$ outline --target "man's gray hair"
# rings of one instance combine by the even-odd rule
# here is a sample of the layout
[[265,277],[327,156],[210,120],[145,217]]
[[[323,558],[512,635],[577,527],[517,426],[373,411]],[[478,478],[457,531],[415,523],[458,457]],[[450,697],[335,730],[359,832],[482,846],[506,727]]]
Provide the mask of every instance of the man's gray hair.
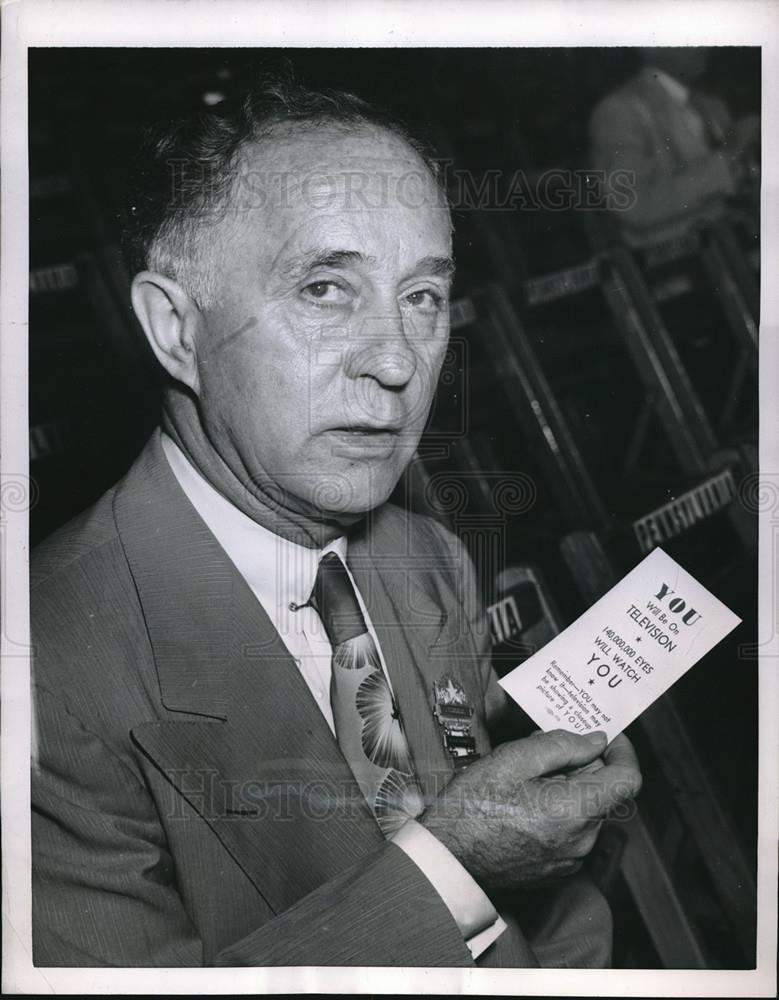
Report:
[[242,153],[248,144],[260,141],[287,124],[303,130],[327,126],[352,131],[376,127],[394,134],[416,152],[446,198],[442,172],[428,144],[412,134],[403,121],[343,90],[312,90],[287,80],[266,81],[235,100],[228,100],[149,130],[142,145],[128,199],[123,241],[132,274],[147,268],[177,281],[201,309],[213,303],[214,291],[212,267],[215,256],[212,242],[204,237],[204,227],[225,217],[231,202]]

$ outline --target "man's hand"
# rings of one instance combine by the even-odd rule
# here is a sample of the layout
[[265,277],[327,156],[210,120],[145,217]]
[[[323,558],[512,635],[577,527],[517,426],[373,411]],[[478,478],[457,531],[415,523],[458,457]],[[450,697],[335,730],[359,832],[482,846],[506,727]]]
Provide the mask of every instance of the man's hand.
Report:
[[[594,845],[602,821],[613,808],[632,799],[640,790],[641,778],[635,752],[626,737],[619,736],[607,747],[604,733],[581,736],[558,729],[505,744],[456,775],[419,821],[451,851],[484,890],[523,888],[575,872]],[[586,766],[595,764],[602,755],[602,764],[594,770]]]

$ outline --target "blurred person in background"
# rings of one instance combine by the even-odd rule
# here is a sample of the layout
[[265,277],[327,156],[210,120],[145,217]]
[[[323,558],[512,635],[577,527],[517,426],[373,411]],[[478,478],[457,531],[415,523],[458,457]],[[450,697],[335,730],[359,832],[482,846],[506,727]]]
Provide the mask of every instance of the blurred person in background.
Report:
[[643,67],[616,90],[601,99],[592,112],[589,123],[589,166],[605,173],[605,189],[608,193],[614,172],[621,172],[622,195],[629,186],[633,193],[628,206],[612,215],[619,235],[630,246],[643,247],[680,236],[699,224],[723,217],[730,199],[740,194],[755,175],[760,134],[760,117],[751,114],[734,122],[723,100],[695,88],[706,69],[711,54],[705,47],[642,48]]

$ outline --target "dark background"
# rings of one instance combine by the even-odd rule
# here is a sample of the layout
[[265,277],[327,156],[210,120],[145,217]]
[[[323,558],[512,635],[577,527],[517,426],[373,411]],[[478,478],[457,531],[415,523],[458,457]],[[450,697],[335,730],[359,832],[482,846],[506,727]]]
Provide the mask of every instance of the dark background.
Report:
[[[91,503],[124,472],[157,422],[160,376],[129,311],[128,276],[118,249],[127,173],[147,124],[200,106],[270,71],[290,69],[303,84],[346,88],[393,110],[432,141],[454,168],[478,180],[486,170],[523,171],[530,185],[548,169],[587,170],[586,120],[597,100],[640,67],[639,53],[630,49],[388,49],[276,50],[70,49],[29,51],[31,474],[39,490],[30,521],[33,544]],[[558,479],[537,426],[512,407],[510,386],[479,325],[455,331],[426,450],[425,474],[467,483],[467,499],[454,510],[412,481],[401,486],[398,497],[442,517],[469,542],[480,565],[487,601],[500,595],[494,577],[505,566],[530,565],[562,624],[571,620],[592,602],[580,580],[592,572],[590,555],[579,550],[578,563],[561,555],[560,540],[580,531],[594,535],[612,573],[620,576],[639,560],[631,522],[706,478],[680,467],[653,416],[638,453],[629,454],[644,394],[598,288],[531,309],[525,283],[533,278],[586,262],[593,254],[583,213],[511,210],[476,213],[461,204],[455,210],[456,298],[473,295],[492,281],[505,293],[597,488],[600,519]],[[744,648],[756,639],[756,558],[754,544],[722,514],[690,529],[663,547],[745,620],[742,626],[674,689],[685,725],[708,770],[710,792],[729,815],[740,847],[753,865],[756,836],[756,664]],[[731,393],[736,352],[709,294],[698,288],[663,309],[673,337],[717,435],[710,471],[730,462],[738,483],[754,469],[757,441],[757,388],[749,379]],[[712,898],[711,878],[681,835],[664,828],[674,781],[640,729],[630,733],[642,752],[646,781],[642,802],[683,888],[685,903],[712,967],[738,967],[752,963]],[[715,50],[701,86],[725,100],[734,116],[760,111],[760,54],[758,49],[727,48]],[[642,929],[640,913],[617,879],[612,890],[622,923],[617,942],[617,964],[654,967],[663,964]],[[479,484],[507,474],[527,485],[526,501],[498,511],[493,523],[479,505]],[[489,572],[478,558],[485,525],[498,528],[500,550]]]
[[[586,121],[596,101],[640,66],[636,49],[404,50],[380,49],[295,50],[63,49],[29,51],[30,153],[30,257],[33,270],[73,261],[82,272],[96,266],[105,279],[114,302],[101,303],[88,274],[81,273],[76,287],[31,295],[31,424],[59,423],[55,436],[75,436],[80,444],[56,470],[57,496],[45,490],[49,469],[40,464],[41,492],[31,528],[35,542],[101,493],[127,465],[155,421],[157,390],[154,368],[144,344],[134,338],[126,302],[120,298],[127,281],[118,252],[126,177],[146,125],[202,106],[205,93],[229,94],[264,73],[291,68],[304,84],[344,87],[392,109],[436,144],[459,172],[470,171],[477,182],[486,170],[522,170],[529,180],[551,167],[586,168]],[[502,256],[502,267],[518,281],[586,260],[589,251],[582,232],[569,213],[492,212],[502,227],[510,214],[513,240]],[[734,115],[759,110],[760,61],[756,49],[716,49],[702,85],[726,99]],[[556,317],[553,306],[538,322],[558,331],[550,364],[563,371],[600,362],[582,330],[593,311],[577,302],[573,310],[564,302]],[[466,210],[455,211],[459,291],[487,279],[507,279],[496,271],[495,254],[485,254]],[[600,434],[615,430],[609,413],[602,418]],[[111,325],[106,320],[106,305],[117,307]],[[592,449],[591,460],[597,463],[601,442]],[[129,372],[129,361],[142,366]]]

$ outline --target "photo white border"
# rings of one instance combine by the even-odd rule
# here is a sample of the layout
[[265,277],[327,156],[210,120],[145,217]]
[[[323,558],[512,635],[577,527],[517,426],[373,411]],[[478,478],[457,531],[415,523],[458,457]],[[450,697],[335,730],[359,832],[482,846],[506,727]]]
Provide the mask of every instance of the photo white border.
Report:
[[[3,991],[11,993],[152,993],[156,994],[326,992],[619,996],[775,996],[777,919],[777,673],[779,641],[775,619],[779,572],[779,437],[777,375],[779,371],[779,281],[772,277],[777,271],[779,132],[779,4],[772,0],[448,0],[158,0],[13,0],[2,8],[2,89],[0,93],[2,228],[0,247],[0,561],[2,565],[2,765]],[[763,132],[761,294],[760,587],[760,769],[757,970],[742,971],[350,969],[316,968],[270,969],[36,969],[31,965],[29,769],[30,725],[27,534],[29,495],[27,393],[28,261],[27,112],[27,48],[36,46],[209,47],[463,47],[669,45],[762,45]]]

